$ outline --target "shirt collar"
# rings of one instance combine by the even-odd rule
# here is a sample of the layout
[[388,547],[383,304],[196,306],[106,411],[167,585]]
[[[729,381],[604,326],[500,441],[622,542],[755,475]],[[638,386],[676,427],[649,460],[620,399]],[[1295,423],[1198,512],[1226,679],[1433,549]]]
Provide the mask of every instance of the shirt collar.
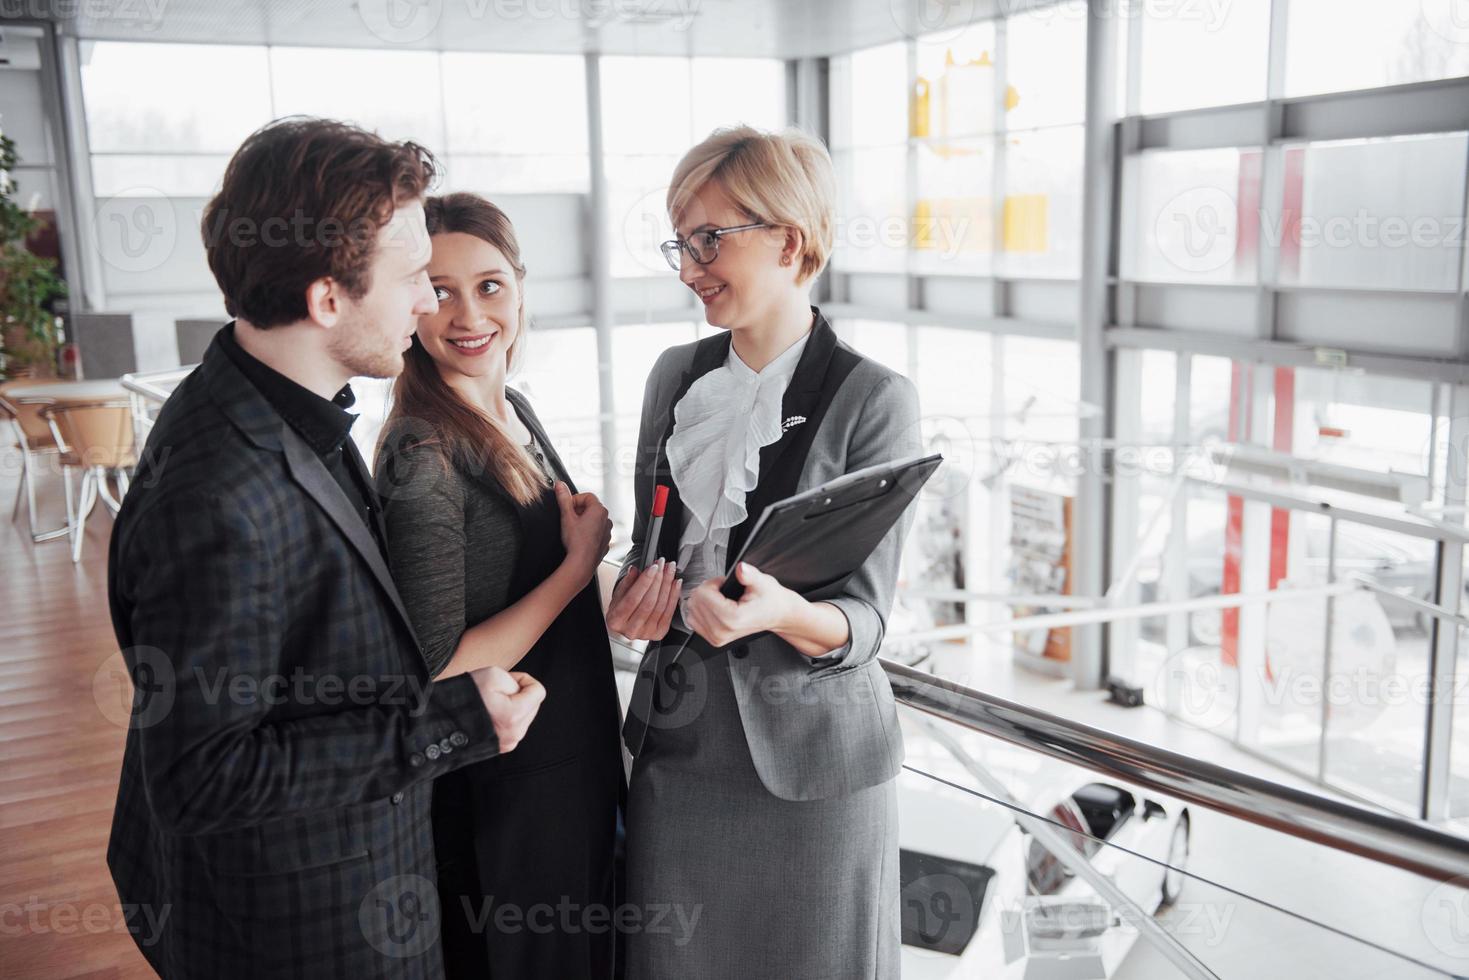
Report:
[[731,342],[725,365],[739,378],[743,380],[757,379],[762,382],[778,376],[793,376],[803,351],[813,332],[809,330],[759,372],[754,371],[739,357]]
[[347,384],[330,400],[325,399],[270,367],[240,347],[234,335],[234,324],[230,323],[221,334],[221,345],[233,362],[281,416],[307,443],[321,457],[339,449],[344,444],[357,417],[344,410],[355,404],[355,394]]

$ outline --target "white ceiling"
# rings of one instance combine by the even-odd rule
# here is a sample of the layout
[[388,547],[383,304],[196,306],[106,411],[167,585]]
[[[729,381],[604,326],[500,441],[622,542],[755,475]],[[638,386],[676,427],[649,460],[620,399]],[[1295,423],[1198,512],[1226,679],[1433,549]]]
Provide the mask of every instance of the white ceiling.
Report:
[[595,51],[609,54],[798,57],[835,54],[931,31],[955,30],[969,22],[1055,0],[354,0],[70,0],[66,3],[4,4],[1,22],[17,10],[59,10],[76,16],[49,16],[64,33],[86,39],[350,47],[399,47],[441,50],[474,50],[561,53]]

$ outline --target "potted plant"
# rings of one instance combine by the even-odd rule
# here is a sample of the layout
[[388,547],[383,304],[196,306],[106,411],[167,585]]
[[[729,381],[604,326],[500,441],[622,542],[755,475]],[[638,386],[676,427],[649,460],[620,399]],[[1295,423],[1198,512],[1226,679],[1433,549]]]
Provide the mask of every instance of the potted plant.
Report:
[[14,142],[0,132],[0,360],[5,374],[12,376],[32,374],[49,376],[55,373],[58,340],[57,319],[50,307],[51,301],[66,294],[65,282],[55,273],[55,261],[32,254],[26,240],[41,227],[41,222],[21,208],[17,198],[17,188],[9,173],[18,161]]

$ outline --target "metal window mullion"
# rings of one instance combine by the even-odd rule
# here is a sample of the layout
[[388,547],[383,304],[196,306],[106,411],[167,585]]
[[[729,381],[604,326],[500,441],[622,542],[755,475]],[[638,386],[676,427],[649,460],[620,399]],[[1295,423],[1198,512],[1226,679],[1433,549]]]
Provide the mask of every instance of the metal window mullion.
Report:
[[[1323,692],[1329,692],[1333,655],[1334,597],[1326,597],[1325,604],[1322,673],[1321,682]],[[1330,697],[1322,695],[1320,709],[1320,732],[1318,742],[1318,756],[1317,779],[1325,785],[1327,781],[1327,764]],[[1335,515],[1329,518],[1327,568],[1327,585],[1336,583],[1336,571],[1335,567],[1339,524]]]
[[910,37],[904,45],[906,61],[905,78],[906,82],[905,103],[906,111],[905,130],[904,207],[906,212],[904,223],[908,230],[904,243],[902,268],[905,281],[905,297],[909,308],[918,308],[922,300],[922,286],[915,272],[915,257],[916,237],[919,232],[916,221],[919,196],[918,177],[918,157],[920,149],[914,130],[914,93],[918,74],[917,39]]
[[994,132],[991,137],[992,155],[991,177],[992,251],[992,274],[989,286],[991,295],[990,306],[992,315],[1001,316],[1007,314],[1010,294],[1004,275],[1008,270],[1005,260],[1005,208],[1007,155],[1006,94],[1008,70],[1008,19],[1001,18],[994,21],[994,83],[991,95],[993,108]]
[[[1423,782],[1420,815],[1424,820],[1436,821],[1451,818],[1449,789],[1453,763],[1452,744],[1459,631],[1435,617],[1429,665],[1429,693],[1425,717]],[[1462,507],[1466,499],[1466,453],[1469,449],[1469,387],[1460,385],[1453,388],[1450,396],[1448,447],[1444,469],[1444,487],[1445,520],[1463,520],[1463,513],[1452,508]],[[1464,544],[1447,536],[1436,553],[1440,556],[1437,603],[1455,610],[1462,610]]]
[[588,205],[590,232],[588,238],[592,315],[597,347],[600,438],[602,450],[603,502],[611,514],[621,514],[621,481],[616,470],[616,421],[613,382],[613,328],[615,323],[612,295],[610,233],[610,202],[606,166],[601,90],[600,55],[590,51],[584,56],[588,135],[589,173]]

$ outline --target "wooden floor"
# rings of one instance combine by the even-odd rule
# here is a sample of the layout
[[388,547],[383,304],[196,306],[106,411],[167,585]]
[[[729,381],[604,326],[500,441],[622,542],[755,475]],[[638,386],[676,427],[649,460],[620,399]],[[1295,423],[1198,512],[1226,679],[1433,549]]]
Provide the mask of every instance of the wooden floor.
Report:
[[[0,978],[113,978],[154,976],[123,927],[118,902],[104,859],[125,736],[126,675],[116,671],[121,659],[111,629],[106,596],[106,551],[113,520],[100,504],[91,517],[80,565],[73,565],[64,538],[33,546],[26,531],[24,504],[18,521],[9,519],[18,481],[19,456],[0,444],[0,627]],[[37,487],[45,494],[41,522],[48,527],[64,519],[60,477],[48,474]]]

